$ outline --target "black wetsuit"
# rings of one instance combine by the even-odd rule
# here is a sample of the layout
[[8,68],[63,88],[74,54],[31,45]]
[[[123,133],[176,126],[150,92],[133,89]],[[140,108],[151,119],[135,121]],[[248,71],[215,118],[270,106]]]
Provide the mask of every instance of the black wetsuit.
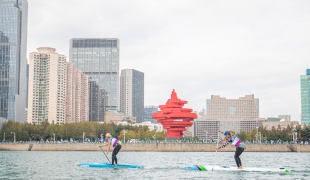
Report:
[[236,150],[234,158],[237,165],[237,167],[243,166],[242,165],[241,160],[239,156],[241,155],[244,150],[244,148],[238,147],[236,147]]
[[116,166],[118,164],[117,161],[117,157],[116,156],[120,150],[121,149],[121,145],[117,144],[114,148],[112,155],[112,164],[113,166],[115,160]]

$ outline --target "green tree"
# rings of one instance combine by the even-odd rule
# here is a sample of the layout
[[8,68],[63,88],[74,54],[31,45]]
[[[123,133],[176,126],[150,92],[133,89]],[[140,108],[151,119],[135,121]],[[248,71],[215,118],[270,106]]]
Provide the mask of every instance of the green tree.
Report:
[[247,133],[245,132],[240,131],[242,132],[238,133],[237,132],[237,136],[240,138],[238,139],[245,140],[247,139]]

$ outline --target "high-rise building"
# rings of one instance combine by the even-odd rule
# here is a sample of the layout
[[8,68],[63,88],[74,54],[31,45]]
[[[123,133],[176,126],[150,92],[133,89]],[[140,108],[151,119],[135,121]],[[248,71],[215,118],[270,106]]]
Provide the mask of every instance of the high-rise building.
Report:
[[66,56],[57,53],[55,48],[45,47],[41,47],[36,49],[39,51],[30,53],[29,66],[29,70],[28,109],[28,115],[27,122],[30,123],[40,124],[47,119],[49,123],[61,124],[65,123],[66,105]]
[[154,113],[158,112],[158,106],[155,106],[151,105],[149,106],[144,106],[144,121],[148,121],[152,123],[157,123],[156,119],[154,119],[151,117]]
[[124,69],[121,71],[120,84],[120,111],[124,113],[129,116],[135,116],[137,121],[135,122],[140,123],[144,121],[144,73],[138,71],[133,69]]
[[80,69],[76,68],[75,64],[71,62],[67,62],[66,94],[66,116],[65,123],[83,122],[88,121],[89,121],[89,88],[90,88],[89,77],[83,73]]
[[255,98],[254,99],[254,95],[245,95],[245,97],[241,97],[238,99],[228,99],[215,95],[211,95],[211,99],[207,99],[206,112],[207,119],[208,118],[215,118],[219,120],[234,119],[244,119],[249,118],[251,119],[255,118],[259,118],[259,99]]
[[27,86],[26,68],[27,62],[26,56],[27,34],[28,4],[27,0],[1,0],[0,3],[0,117],[10,120],[14,120],[20,122],[25,122],[25,115],[27,96],[26,92]]
[[74,63],[79,68],[87,75],[90,77],[90,94],[89,117],[89,121],[95,121],[104,122],[104,113],[106,110],[106,108],[114,109],[118,109],[119,99],[119,40],[114,38],[75,38],[70,40],[70,50],[69,61]]
[[218,130],[224,131],[227,130],[232,130],[237,133],[242,132],[249,132],[256,128],[266,121],[264,118],[259,118],[259,99],[255,98],[254,99],[254,95],[245,95],[245,97],[241,97],[238,99],[227,99],[223,97],[212,95],[211,99],[207,99],[206,116],[196,119],[194,129],[195,135],[202,139],[217,139]]
[[300,76],[301,92],[301,123],[304,124],[309,125],[310,123],[310,69],[307,69],[306,71],[306,75],[302,75]]

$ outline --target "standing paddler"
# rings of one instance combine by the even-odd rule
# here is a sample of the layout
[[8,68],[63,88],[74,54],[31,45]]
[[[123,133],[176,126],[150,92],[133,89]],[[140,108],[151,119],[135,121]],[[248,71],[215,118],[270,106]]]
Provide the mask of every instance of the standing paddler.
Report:
[[225,147],[230,143],[236,147],[236,149],[235,156],[234,156],[238,169],[242,169],[243,168],[242,165],[240,157],[239,157],[246,148],[245,144],[234,134],[231,134],[233,133],[229,131],[225,131],[224,133],[219,130],[219,132],[220,132],[226,136],[224,138],[226,141],[223,145],[218,148],[215,149],[217,150]]
[[112,165],[114,165],[114,161],[117,167],[118,162],[117,164],[117,159],[116,155],[117,155],[121,148],[122,142],[117,139],[113,137],[112,137],[110,133],[107,133],[106,136],[107,141],[108,139],[108,143],[103,144],[99,147],[104,146],[108,146],[107,149],[106,156],[108,156],[108,152],[110,151],[111,146],[114,147],[112,154]]

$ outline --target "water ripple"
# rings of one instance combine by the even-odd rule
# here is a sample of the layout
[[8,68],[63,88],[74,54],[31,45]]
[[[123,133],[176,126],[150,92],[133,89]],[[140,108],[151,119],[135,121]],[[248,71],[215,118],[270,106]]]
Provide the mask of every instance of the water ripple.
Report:
[[235,166],[234,157],[234,153],[230,152],[217,152],[219,153],[202,152],[120,152],[118,156],[119,163],[130,164],[136,164],[145,166],[145,169],[107,169],[80,167],[75,167],[74,164],[80,162],[105,162],[107,161],[102,152],[64,151],[0,151],[0,179],[53,179],[57,180],[76,179],[80,180],[89,179],[160,179],[226,179],[275,179],[279,180],[290,179],[309,179],[310,173],[309,171],[310,153],[267,153],[244,152],[241,157],[244,168],[245,167],[278,168],[283,167],[293,170],[291,173],[251,172],[239,171],[211,171],[207,172],[193,171],[184,169],[185,166],[195,164],[214,165],[212,164]]

